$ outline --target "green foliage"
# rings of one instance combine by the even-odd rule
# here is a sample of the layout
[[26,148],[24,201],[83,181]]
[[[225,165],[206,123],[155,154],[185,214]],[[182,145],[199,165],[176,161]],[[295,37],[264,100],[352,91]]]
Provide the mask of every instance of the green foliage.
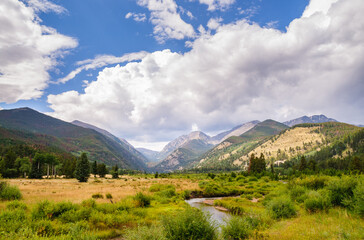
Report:
[[268,210],[271,216],[275,219],[290,218],[296,216],[297,212],[295,207],[294,205],[288,197],[284,196],[273,199],[273,200],[270,201],[267,207]]
[[105,195],[107,199],[112,199],[113,197],[111,193],[106,193],[106,195]]
[[331,207],[331,203],[329,194],[327,190],[320,190],[319,192],[315,191],[311,191],[307,194],[307,198],[304,202],[305,209],[309,212],[312,213],[319,211],[326,211]]
[[341,179],[337,179],[331,180],[328,184],[327,188],[330,192],[330,195],[331,203],[336,206],[345,206],[344,201],[349,199],[353,197],[354,193],[353,192],[357,184],[357,180],[355,178],[349,177],[344,177]]
[[0,200],[17,200],[22,198],[22,195],[18,187],[16,186],[10,186],[8,183],[4,182],[0,182]]
[[358,183],[356,187],[353,191],[353,207],[354,211],[360,215],[362,217],[364,217],[364,181],[362,178]]
[[251,173],[260,173],[266,170],[266,165],[264,156],[262,153],[261,156],[258,158],[257,156],[256,158],[254,154],[251,154],[249,162],[248,172]]
[[78,181],[79,179],[79,182],[87,182],[88,178],[90,174],[90,167],[88,159],[86,153],[82,153],[80,158],[77,162],[75,172],[75,176]]
[[137,193],[134,197],[135,203],[136,201],[136,206],[139,207],[146,207],[150,206],[151,201],[151,197],[146,195],[141,192]]
[[189,207],[182,211],[177,213],[175,216],[171,215],[165,216],[162,220],[163,227],[164,227],[167,239],[174,240],[183,240],[187,239],[192,240],[212,240],[217,238],[216,230],[209,216],[205,215],[199,210],[194,208]]
[[234,216],[235,217],[231,217],[228,221],[227,220],[225,225],[222,225],[222,233],[223,239],[228,240],[238,240],[247,239],[251,234],[253,227],[250,221],[248,221],[246,217],[242,217]]
[[112,169],[112,178],[115,179],[119,178],[119,169],[117,165],[115,165]]
[[97,165],[97,171],[100,177],[105,177],[106,174],[108,174],[108,171],[105,164],[103,163],[101,163]]

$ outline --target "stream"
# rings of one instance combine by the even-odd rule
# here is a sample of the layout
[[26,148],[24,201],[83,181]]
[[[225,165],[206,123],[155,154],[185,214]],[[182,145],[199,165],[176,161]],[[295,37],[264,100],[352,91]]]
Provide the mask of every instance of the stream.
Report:
[[225,220],[229,219],[231,216],[229,213],[217,210],[214,206],[207,205],[203,203],[206,200],[214,200],[219,198],[194,198],[189,200],[184,200],[192,207],[194,207],[199,209],[203,212],[205,213],[209,213],[211,216],[211,220],[213,220],[219,226],[224,225],[225,223],[224,219]]

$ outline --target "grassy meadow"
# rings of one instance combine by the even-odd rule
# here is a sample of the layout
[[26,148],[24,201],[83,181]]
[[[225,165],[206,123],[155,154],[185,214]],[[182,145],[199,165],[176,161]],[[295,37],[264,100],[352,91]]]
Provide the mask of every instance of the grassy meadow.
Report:
[[[155,178],[154,175],[146,174],[122,176],[118,179],[90,177],[87,183],[80,183],[73,179],[7,179],[7,185],[19,190],[22,196],[17,200],[2,200],[0,206],[0,239],[143,239],[288,239],[362,239],[364,235],[364,175],[344,175],[336,176],[316,175],[293,177],[289,179],[281,179],[263,175],[249,176],[235,173],[183,174],[171,174],[164,178]],[[214,223],[214,219],[197,209],[190,207],[184,200],[191,197],[223,197],[212,202],[214,206],[227,210],[232,216],[220,230]],[[12,191],[7,191],[9,199]]]

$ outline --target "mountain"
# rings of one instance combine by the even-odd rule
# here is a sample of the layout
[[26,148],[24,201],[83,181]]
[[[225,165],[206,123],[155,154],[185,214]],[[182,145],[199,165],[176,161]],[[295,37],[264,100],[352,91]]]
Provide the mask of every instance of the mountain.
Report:
[[158,155],[158,160],[162,160],[175,150],[177,149],[184,144],[192,140],[201,140],[207,143],[210,139],[210,137],[204,133],[199,131],[194,131],[187,135],[183,135],[175,139],[167,144]]
[[85,128],[92,129],[108,137],[114,141],[118,143],[124,148],[128,150],[135,158],[139,159],[139,161],[147,162],[148,161],[146,157],[136,149],[128,142],[125,139],[119,138],[115,136],[109,132],[105,130],[92,125],[87,123],[82,122],[78,120],[76,120],[70,123]]
[[148,159],[148,162],[158,162],[157,157],[158,159],[159,152],[144,148],[137,148],[138,151],[142,154]]
[[256,121],[254,121],[248,122],[237,126],[232,129],[221,133],[215,136],[210,139],[210,142],[217,144],[221,142],[230,137],[234,136],[238,136],[248,131],[261,121],[254,120]]
[[208,143],[208,141],[200,139],[193,139],[184,143],[171,153],[164,159],[155,166],[153,170],[161,172],[166,172],[176,170],[181,170],[187,167],[201,155],[212,148],[214,145]]
[[[89,160],[103,162],[108,165],[113,165],[117,164],[123,168],[128,168],[144,170],[146,167],[144,163],[130,152],[127,148],[116,141],[94,130],[78,126],[46,115],[29,108],[18,108],[20,109],[4,110],[0,110],[0,127],[8,129],[22,132],[25,134],[34,134],[38,136],[43,136],[49,139],[48,145],[54,145],[63,151],[78,156],[83,152],[87,152],[89,156]],[[34,138],[34,144],[45,144],[39,141],[40,138]]]
[[332,122],[338,122],[334,119],[330,118],[328,118],[324,115],[314,115],[312,116],[303,116],[299,118],[294,119],[289,121],[284,122],[284,124],[291,127],[298,124],[307,123],[315,123]]
[[224,141],[197,159],[194,167],[200,168],[223,169],[230,169],[236,167],[233,163],[235,160],[245,153],[250,151],[260,144],[259,143],[268,137],[275,135],[283,131],[289,127],[281,123],[269,119],[262,122],[258,123],[252,128],[239,136],[232,136],[228,138]]

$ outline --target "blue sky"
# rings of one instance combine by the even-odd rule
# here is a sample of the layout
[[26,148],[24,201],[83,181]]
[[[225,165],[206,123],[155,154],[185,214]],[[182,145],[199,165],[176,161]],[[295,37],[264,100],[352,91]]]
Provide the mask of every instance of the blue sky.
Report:
[[[4,109],[27,106],[68,121],[78,119],[104,128],[141,146],[159,146],[181,134],[196,128],[211,133],[228,129],[243,122],[258,119],[272,118],[282,121],[305,115],[322,113],[340,120],[355,123],[363,123],[364,114],[361,108],[363,84],[361,80],[362,72],[358,67],[363,58],[355,55],[347,63],[338,61],[350,53],[362,53],[361,43],[347,37],[364,27],[359,23],[346,27],[345,37],[337,38],[335,31],[342,28],[340,18],[354,16],[358,23],[361,19],[358,12],[364,6],[361,0],[353,0],[351,7],[345,7],[344,0],[312,0],[310,5],[308,0],[128,0],[52,0],[4,0],[0,5],[0,26],[12,26],[7,32],[0,30],[0,42],[3,46],[3,59],[0,58],[0,82],[5,90],[0,94],[0,107]],[[14,35],[14,42],[7,41],[9,33]],[[335,46],[345,46],[340,53]],[[25,46],[21,50],[15,46]]]

